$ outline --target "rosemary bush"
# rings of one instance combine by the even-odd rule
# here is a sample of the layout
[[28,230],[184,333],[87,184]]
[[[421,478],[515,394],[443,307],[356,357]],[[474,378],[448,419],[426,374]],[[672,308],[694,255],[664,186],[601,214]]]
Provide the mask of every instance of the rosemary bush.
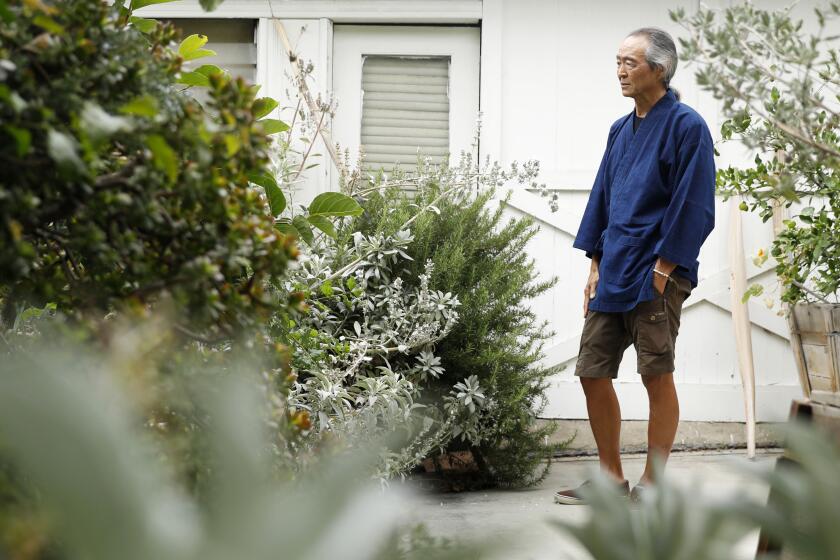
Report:
[[[546,322],[538,323],[527,302],[555,285],[556,277],[540,281],[525,246],[538,231],[530,217],[503,221],[503,206],[494,196],[499,186],[510,181],[532,185],[539,171],[537,163],[512,164],[507,171],[495,163],[478,164],[473,153],[463,153],[459,166],[421,164],[417,173],[410,175],[397,171],[391,179],[381,174],[354,227],[368,234],[390,234],[412,216],[418,216],[411,229],[415,240],[405,250],[413,258],[402,263],[402,275],[414,284],[422,277],[424,262],[435,263],[429,284],[434,289],[454,294],[460,302],[458,323],[435,347],[444,373],[430,382],[423,399],[434,402],[461,380],[463,393],[469,394],[472,387],[481,387],[481,398],[472,398],[477,413],[462,417],[447,450],[470,449],[478,465],[478,473],[458,482],[478,487],[488,485],[528,486],[541,482],[549,471],[550,458],[557,447],[546,442],[554,427],[552,422],[541,428],[535,428],[536,417],[546,404],[544,398],[548,377],[558,370],[540,365],[544,341],[553,335]],[[432,212],[416,215],[421,208],[431,208]]]

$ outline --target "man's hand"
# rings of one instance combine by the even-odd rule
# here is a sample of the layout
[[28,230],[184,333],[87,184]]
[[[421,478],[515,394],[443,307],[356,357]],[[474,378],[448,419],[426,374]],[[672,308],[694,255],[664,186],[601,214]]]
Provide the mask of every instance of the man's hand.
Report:
[[589,301],[595,294],[595,292],[599,278],[599,258],[593,258],[591,262],[590,273],[584,291],[583,316],[586,317],[588,312]]
[[[676,263],[667,260],[659,257],[655,264],[655,269],[670,275],[676,267]],[[660,295],[664,294],[668,279],[660,274],[653,272],[653,282],[654,288],[658,291]]]
[[656,273],[654,273],[653,284],[656,291],[661,295],[663,295],[667,284],[667,278]]

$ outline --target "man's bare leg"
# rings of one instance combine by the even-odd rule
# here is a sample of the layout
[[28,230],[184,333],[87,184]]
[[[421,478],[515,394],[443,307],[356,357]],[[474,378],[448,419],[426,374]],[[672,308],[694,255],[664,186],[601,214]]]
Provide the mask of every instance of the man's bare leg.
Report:
[[642,378],[649,397],[648,452],[644,473],[639,481],[643,484],[649,484],[654,482],[654,461],[658,458],[664,466],[669,456],[675,437],[679,421],[679,405],[672,373],[658,375],[643,375]]
[[585,394],[590,425],[597,445],[601,469],[621,482],[625,481],[620,458],[620,439],[621,417],[619,404],[611,378],[590,378],[582,377],[581,381]]

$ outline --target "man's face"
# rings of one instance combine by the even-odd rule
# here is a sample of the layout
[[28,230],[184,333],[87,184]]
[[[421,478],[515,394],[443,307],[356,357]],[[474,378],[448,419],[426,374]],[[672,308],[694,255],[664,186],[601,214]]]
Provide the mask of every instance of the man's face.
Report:
[[621,87],[622,96],[635,98],[642,94],[655,92],[661,87],[662,69],[655,71],[646,63],[645,52],[648,45],[648,39],[644,36],[630,36],[625,39],[621,45],[616,56],[617,74]]

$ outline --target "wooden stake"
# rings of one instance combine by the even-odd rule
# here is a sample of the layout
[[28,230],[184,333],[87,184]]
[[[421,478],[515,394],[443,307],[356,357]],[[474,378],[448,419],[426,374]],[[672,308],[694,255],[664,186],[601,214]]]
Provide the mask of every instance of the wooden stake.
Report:
[[746,290],[746,270],[745,272],[742,226],[739,206],[741,199],[740,195],[736,195],[730,198],[729,260],[730,274],[730,291],[733,325],[735,336],[739,367],[743,389],[746,419],[748,458],[755,458],[755,377],[748,304],[740,302],[742,295]]

